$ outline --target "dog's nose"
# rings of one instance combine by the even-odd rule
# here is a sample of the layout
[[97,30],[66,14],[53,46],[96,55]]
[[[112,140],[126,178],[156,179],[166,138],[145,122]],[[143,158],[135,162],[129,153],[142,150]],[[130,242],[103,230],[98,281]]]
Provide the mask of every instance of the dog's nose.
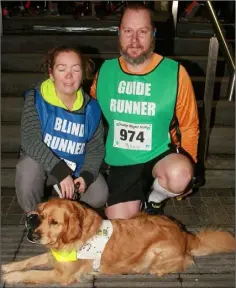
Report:
[[35,214],[33,213],[26,216],[25,224],[27,229],[31,229],[33,232],[40,224],[40,219],[38,214]]
[[[38,239],[40,239],[39,233],[35,233],[35,231],[40,224],[40,219],[38,214],[33,213],[26,216],[25,225],[27,229],[27,237],[28,241],[32,243],[36,243]],[[36,235],[37,234],[39,235]]]
[[33,241],[37,241],[40,240],[41,236],[40,233],[36,232],[34,232],[33,231],[32,236]]

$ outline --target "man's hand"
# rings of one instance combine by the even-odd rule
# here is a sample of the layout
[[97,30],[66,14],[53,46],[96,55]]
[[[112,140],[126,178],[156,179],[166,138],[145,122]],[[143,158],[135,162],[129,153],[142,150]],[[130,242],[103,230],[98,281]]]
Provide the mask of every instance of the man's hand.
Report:
[[73,198],[74,190],[74,183],[73,179],[69,174],[67,177],[60,182],[61,194],[61,195],[58,193],[60,197],[60,198],[64,198],[71,199]]
[[86,184],[83,178],[82,177],[78,177],[80,178],[76,178],[74,181],[74,184],[79,186],[79,190],[78,188],[79,193],[84,193],[86,189]]

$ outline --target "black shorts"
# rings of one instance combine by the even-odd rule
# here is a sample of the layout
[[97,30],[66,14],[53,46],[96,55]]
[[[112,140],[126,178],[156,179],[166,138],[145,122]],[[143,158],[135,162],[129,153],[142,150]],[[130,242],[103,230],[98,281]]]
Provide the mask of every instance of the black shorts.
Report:
[[153,183],[154,179],[152,175],[152,170],[155,164],[163,158],[168,155],[173,153],[177,153],[176,146],[171,146],[168,150],[148,162],[134,165],[124,166],[110,166],[110,172],[108,178],[109,197],[107,203],[108,207],[109,206],[123,202],[139,200],[144,203],[148,194]]

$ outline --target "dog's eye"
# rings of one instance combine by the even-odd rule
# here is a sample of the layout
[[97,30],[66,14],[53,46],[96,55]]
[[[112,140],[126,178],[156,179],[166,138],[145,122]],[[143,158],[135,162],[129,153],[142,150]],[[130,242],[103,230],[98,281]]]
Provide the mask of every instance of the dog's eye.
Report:
[[50,222],[50,225],[58,225],[58,222],[56,220],[52,219]]

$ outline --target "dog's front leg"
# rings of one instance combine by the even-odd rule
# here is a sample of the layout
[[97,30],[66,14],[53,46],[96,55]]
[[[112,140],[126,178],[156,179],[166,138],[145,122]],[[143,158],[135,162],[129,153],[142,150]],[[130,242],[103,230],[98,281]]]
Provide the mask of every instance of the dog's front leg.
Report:
[[17,271],[6,274],[3,275],[3,279],[4,283],[11,284],[25,283],[42,284],[62,283],[65,281],[64,280],[60,274],[55,269],[53,270],[42,271],[38,270],[21,271]]
[[2,267],[1,268],[3,273],[7,273],[15,271],[20,271],[28,269],[35,267],[42,267],[47,266],[49,254],[47,253],[43,253],[45,254],[38,255],[22,261],[13,262],[8,264],[2,265]]

